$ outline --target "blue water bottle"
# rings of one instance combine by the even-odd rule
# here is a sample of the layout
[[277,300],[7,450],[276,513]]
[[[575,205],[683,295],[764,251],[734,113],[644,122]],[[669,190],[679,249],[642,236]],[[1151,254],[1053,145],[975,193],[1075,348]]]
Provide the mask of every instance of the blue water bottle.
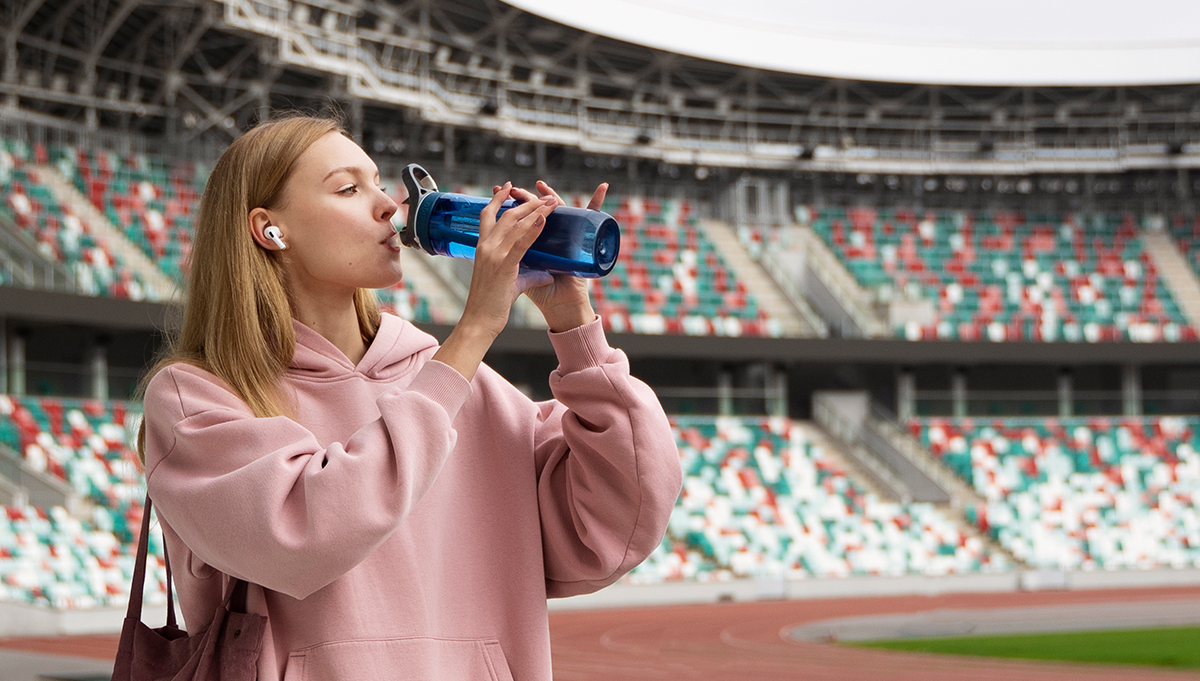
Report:
[[[520,261],[524,268],[588,278],[600,278],[611,272],[618,258],[620,241],[619,225],[612,216],[601,211],[561,206],[549,213],[541,233]],[[407,190],[408,222],[400,231],[401,242],[406,246],[418,248],[430,254],[473,259],[479,236],[480,213],[491,199],[439,191],[431,175],[419,165],[411,164],[404,168],[402,179]],[[497,217],[518,204],[509,198],[500,206]]]

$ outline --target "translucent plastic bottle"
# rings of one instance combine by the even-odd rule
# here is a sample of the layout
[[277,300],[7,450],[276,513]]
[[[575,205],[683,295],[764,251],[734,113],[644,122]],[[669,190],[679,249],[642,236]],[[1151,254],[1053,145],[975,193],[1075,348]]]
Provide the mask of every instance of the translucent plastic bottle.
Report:
[[[561,206],[549,213],[541,233],[520,261],[525,268],[589,278],[606,276],[616,263],[620,244],[619,226],[613,217],[601,211]],[[478,241],[480,215],[491,199],[437,191],[436,184],[424,169],[416,165],[410,165],[405,168],[403,177],[409,196],[408,224],[400,232],[402,242],[407,246],[419,248],[431,254],[473,259]],[[518,204],[509,199],[501,205],[497,217]]]

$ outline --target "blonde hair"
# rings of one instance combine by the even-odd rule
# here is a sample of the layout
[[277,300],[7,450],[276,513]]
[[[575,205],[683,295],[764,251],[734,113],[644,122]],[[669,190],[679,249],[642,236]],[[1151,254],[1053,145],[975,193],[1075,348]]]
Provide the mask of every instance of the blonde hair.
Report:
[[[347,133],[337,121],[330,118],[290,115],[261,123],[233,142],[218,160],[205,186],[197,216],[182,326],[177,335],[169,338],[166,351],[141,380],[138,396],[144,396],[146,386],[157,372],[174,363],[187,363],[206,370],[224,381],[258,417],[295,416],[294,408],[281,393],[280,379],[296,352],[293,311],[285,270],[278,253],[259,247],[248,228],[248,213],[255,208],[279,208],[286,183],[294,171],[298,158],[314,143],[329,132]],[[354,303],[361,333],[368,342],[373,339],[380,325],[380,309],[371,289],[356,289]],[[138,459],[145,465],[145,420],[137,437]]]

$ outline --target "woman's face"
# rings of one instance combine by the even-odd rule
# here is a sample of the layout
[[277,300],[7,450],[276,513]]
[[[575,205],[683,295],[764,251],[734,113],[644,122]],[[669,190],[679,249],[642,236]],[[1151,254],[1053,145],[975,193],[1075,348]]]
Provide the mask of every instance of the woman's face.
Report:
[[387,288],[401,280],[400,248],[391,220],[399,206],[380,188],[377,166],[358,145],[338,132],[331,131],[309,147],[298,159],[295,170],[284,186],[280,207],[266,211],[273,225],[279,228],[287,248],[282,252],[295,294],[352,293],[354,288]]

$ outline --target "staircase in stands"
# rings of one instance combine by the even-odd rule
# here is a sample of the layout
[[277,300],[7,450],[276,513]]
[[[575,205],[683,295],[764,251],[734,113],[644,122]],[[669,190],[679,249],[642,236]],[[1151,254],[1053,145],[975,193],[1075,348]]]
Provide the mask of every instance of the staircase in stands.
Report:
[[1166,232],[1159,230],[1147,230],[1140,236],[1145,251],[1153,260],[1163,280],[1180,310],[1194,328],[1200,329],[1200,279],[1179,251],[1171,238]]
[[[733,270],[738,280],[743,282],[770,317],[780,322],[783,337],[820,337],[828,333],[822,326],[809,322],[807,318],[814,318],[819,321],[819,317],[809,309],[803,298],[793,299],[784,295],[779,286],[746,252],[735,232],[727,223],[714,220],[703,220],[698,223],[698,228],[704,236],[716,246],[729,268]],[[801,304],[806,307],[798,309]]]
[[158,301],[175,301],[180,298],[181,290],[178,284],[170,279],[142,250],[138,248],[117,228],[85,197],[51,165],[34,165],[48,188],[53,192],[58,201],[66,205],[89,225],[98,240],[103,243],[108,251],[119,256],[126,265],[139,273],[150,289],[148,299]]

